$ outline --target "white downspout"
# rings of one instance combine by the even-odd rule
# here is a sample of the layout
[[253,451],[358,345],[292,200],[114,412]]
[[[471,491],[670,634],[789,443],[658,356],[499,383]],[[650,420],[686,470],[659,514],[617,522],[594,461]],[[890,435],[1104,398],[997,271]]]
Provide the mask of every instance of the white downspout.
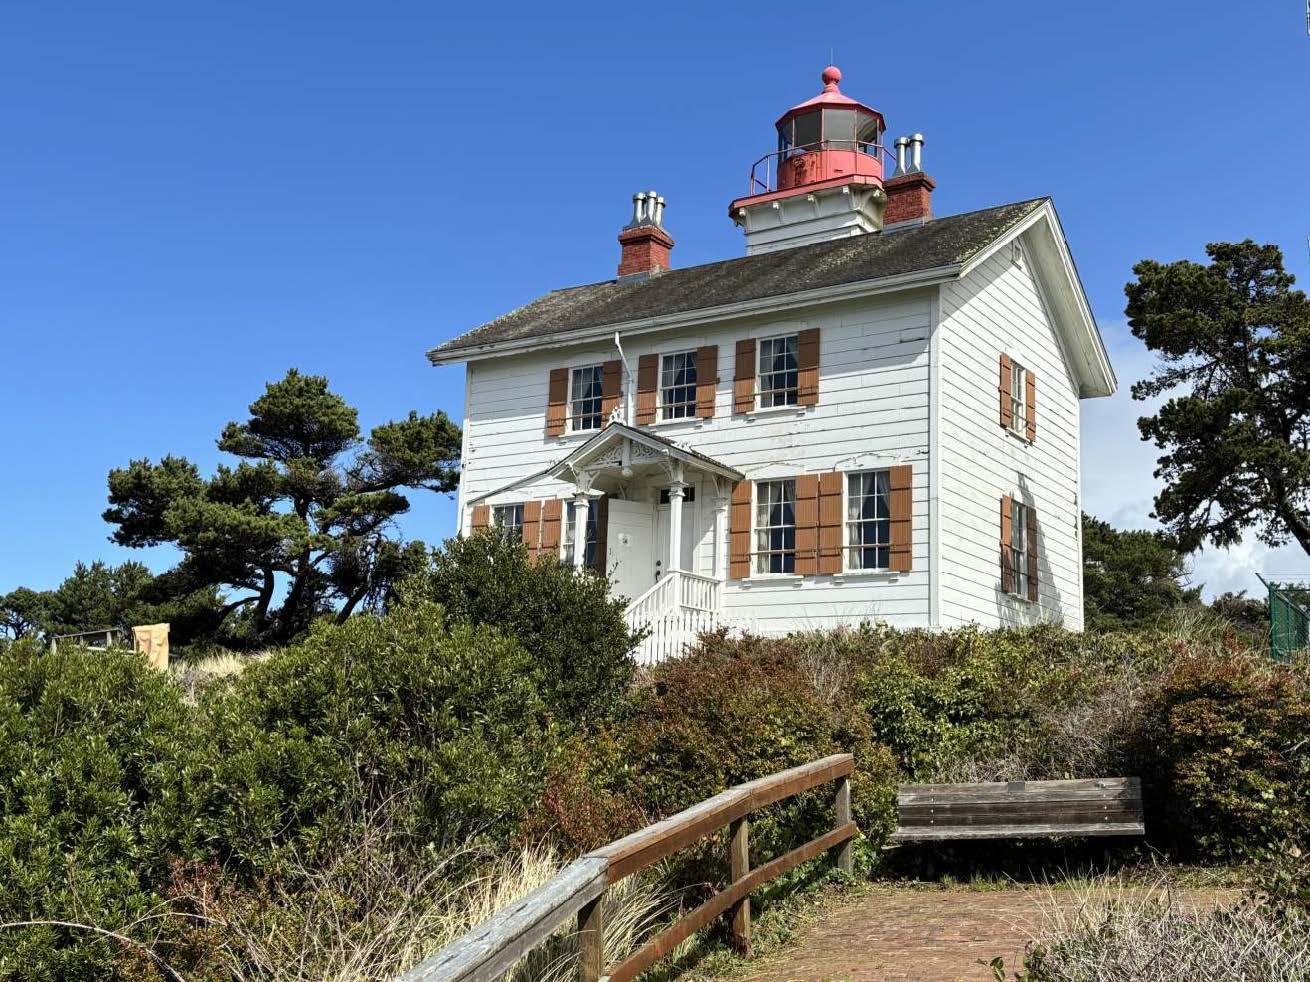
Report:
[[620,334],[617,330],[614,335],[614,342],[622,363],[625,381],[622,402],[624,410],[624,423],[629,426],[633,425],[633,417],[631,401],[632,391],[631,374],[627,360],[621,344]]

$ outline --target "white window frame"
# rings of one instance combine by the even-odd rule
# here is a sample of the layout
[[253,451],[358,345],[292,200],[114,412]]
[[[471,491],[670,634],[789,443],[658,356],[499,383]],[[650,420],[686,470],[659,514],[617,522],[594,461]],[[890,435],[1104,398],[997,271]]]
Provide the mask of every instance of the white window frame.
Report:
[[[523,537],[523,531],[525,512],[525,504],[521,502],[510,503],[492,506],[491,521],[492,526],[503,531],[511,529],[516,530],[516,535],[509,536],[515,541],[521,541]],[[511,520],[507,523],[504,519],[509,512]]]
[[[697,388],[699,376],[698,353],[695,349],[660,354],[657,382],[657,421],[668,422],[696,418]],[[672,358],[688,358],[693,377],[691,381],[680,385],[665,385],[666,366]],[[666,390],[691,388],[689,401],[672,403],[666,400]]]
[[[781,409],[798,407],[800,387],[799,376],[799,332],[791,332],[758,339],[756,354],[756,388],[755,403],[757,410]],[[765,371],[765,348],[779,342],[790,342],[794,345],[796,364],[795,373],[796,381],[794,386],[765,390],[764,381],[766,375],[787,374],[786,368],[781,372]],[[766,393],[770,401],[766,404]],[[778,402],[779,393],[783,398]]]
[[1010,595],[1023,600],[1028,600],[1028,521],[1029,507],[1016,495],[1011,495],[1011,529],[1010,542],[1011,586]]
[[[796,576],[796,478],[780,478],[754,482],[752,492],[752,538],[751,565],[754,577],[782,576]],[[790,526],[784,524],[763,526],[759,524],[760,515],[761,495],[763,488],[770,485],[790,485],[792,514],[792,521]],[[760,549],[761,533],[767,534],[773,529],[785,530],[789,527],[792,532],[790,549]],[[772,556],[779,556],[782,569],[774,570],[769,568]],[[785,568],[789,557],[791,569]],[[784,490],[783,503],[787,500]]]
[[[604,428],[604,398],[603,394],[604,378],[603,364],[597,363],[569,368],[569,384],[566,408],[566,433],[595,433]],[[595,413],[578,414],[576,410],[578,403],[593,400],[577,395],[578,380],[581,372],[595,372],[595,383],[598,387],[594,400],[598,405]],[[579,420],[596,420],[596,425],[579,426]]]
[[1026,384],[1029,373],[1027,369],[1016,360],[1011,359],[1010,400],[1011,421],[1010,426],[1010,431],[1023,439],[1027,439],[1027,415]]
[[[843,502],[842,545],[843,571],[850,573],[891,572],[891,557],[890,470],[886,468],[870,468],[866,470],[843,472]],[[862,478],[868,475],[882,475],[887,484],[884,496],[887,518],[855,519],[851,518],[851,482],[853,478]],[[872,544],[855,543],[850,540],[853,527],[885,521],[887,530],[886,541]],[[852,560],[858,555],[861,561],[863,552],[869,548],[886,551],[886,564],[874,566],[856,565]]]

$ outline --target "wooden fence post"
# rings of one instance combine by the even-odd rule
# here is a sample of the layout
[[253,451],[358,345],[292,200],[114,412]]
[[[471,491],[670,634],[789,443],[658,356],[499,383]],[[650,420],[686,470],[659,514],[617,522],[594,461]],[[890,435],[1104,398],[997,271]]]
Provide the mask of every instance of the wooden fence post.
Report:
[[[730,875],[732,884],[738,882],[750,872],[749,842],[749,817],[743,816],[730,824]],[[749,956],[751,948],[751,906],[749,894],[731,907],[731,935],[733,946],[741,954]]]
[[[852,821],[851,794],[851,780],[849,774],[839,778],[836,783],[835,804],[835,827],[841,827]],[[853,856],[853,839],[847,839],[834,848],[833,857],[839,869],[849,874],[854,871]]]
[[603,893],[579,909],[578,916],[578,969],[577,973],[579,982],[598,982],[605,975],[605,938],[604,907],[605,893]]

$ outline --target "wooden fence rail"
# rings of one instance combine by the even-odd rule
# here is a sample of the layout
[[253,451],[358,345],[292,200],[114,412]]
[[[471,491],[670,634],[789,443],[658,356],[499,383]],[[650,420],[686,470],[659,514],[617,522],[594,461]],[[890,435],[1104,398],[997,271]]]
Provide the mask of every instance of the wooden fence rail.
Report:
[[[858,830],[851,817],[850,780],[855,765],[851,754],[839,754],[731,788],[686,810],[592,852],[570,864],[547,883],[500,912],[401,977],[402,982],[491,982],[503,976],[519,959],[575,917],[578,934],[578,978],[583,982],[626,982],[668,955],[679,943],[723,914],[730,915],[732,940],[740,950],[750,951],[750,894],[766,882],[827,850],[842,870],[853,870],[852,844]],[[604,901],[607,887],[654,864],[727,826],[730,830],[729,849],[731,884],[647,942],[644,946],[615,965],[608,965],[604,948]],[[835,824],[832,830],[762,866],[751,869],[749,852],[749,815],[767,805],[835,781]]]

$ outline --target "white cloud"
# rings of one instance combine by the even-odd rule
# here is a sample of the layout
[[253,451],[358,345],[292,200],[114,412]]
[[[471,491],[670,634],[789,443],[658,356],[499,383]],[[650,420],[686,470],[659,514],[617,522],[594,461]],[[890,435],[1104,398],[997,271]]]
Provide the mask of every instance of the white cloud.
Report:
[[[1153,475],[1159,450],[1141,439],[1136,423],[1138,417],[1151,413],[1158,402],[1135,402],[1130,395],[1131,384],[1148,376],[1155,358],[1129,333],[1125,320],[1102,320],[1101,326],[1119,382],[1119,391],[1110,398],[1086,400],[1082,404],[1083,509],[1119,528],[1158,528],[1160,524],[1150,517],[1159,482]],[[1206,598],[1228,591],[1246,590],[1249,595],[1260,596],[1264,591],[1256,573],[1310,576],[1310,560],[1295,544],[1272,549],[1251,537],[1229,550],[1203,548],[1191,558],[1192,582],[1203,585]]]

